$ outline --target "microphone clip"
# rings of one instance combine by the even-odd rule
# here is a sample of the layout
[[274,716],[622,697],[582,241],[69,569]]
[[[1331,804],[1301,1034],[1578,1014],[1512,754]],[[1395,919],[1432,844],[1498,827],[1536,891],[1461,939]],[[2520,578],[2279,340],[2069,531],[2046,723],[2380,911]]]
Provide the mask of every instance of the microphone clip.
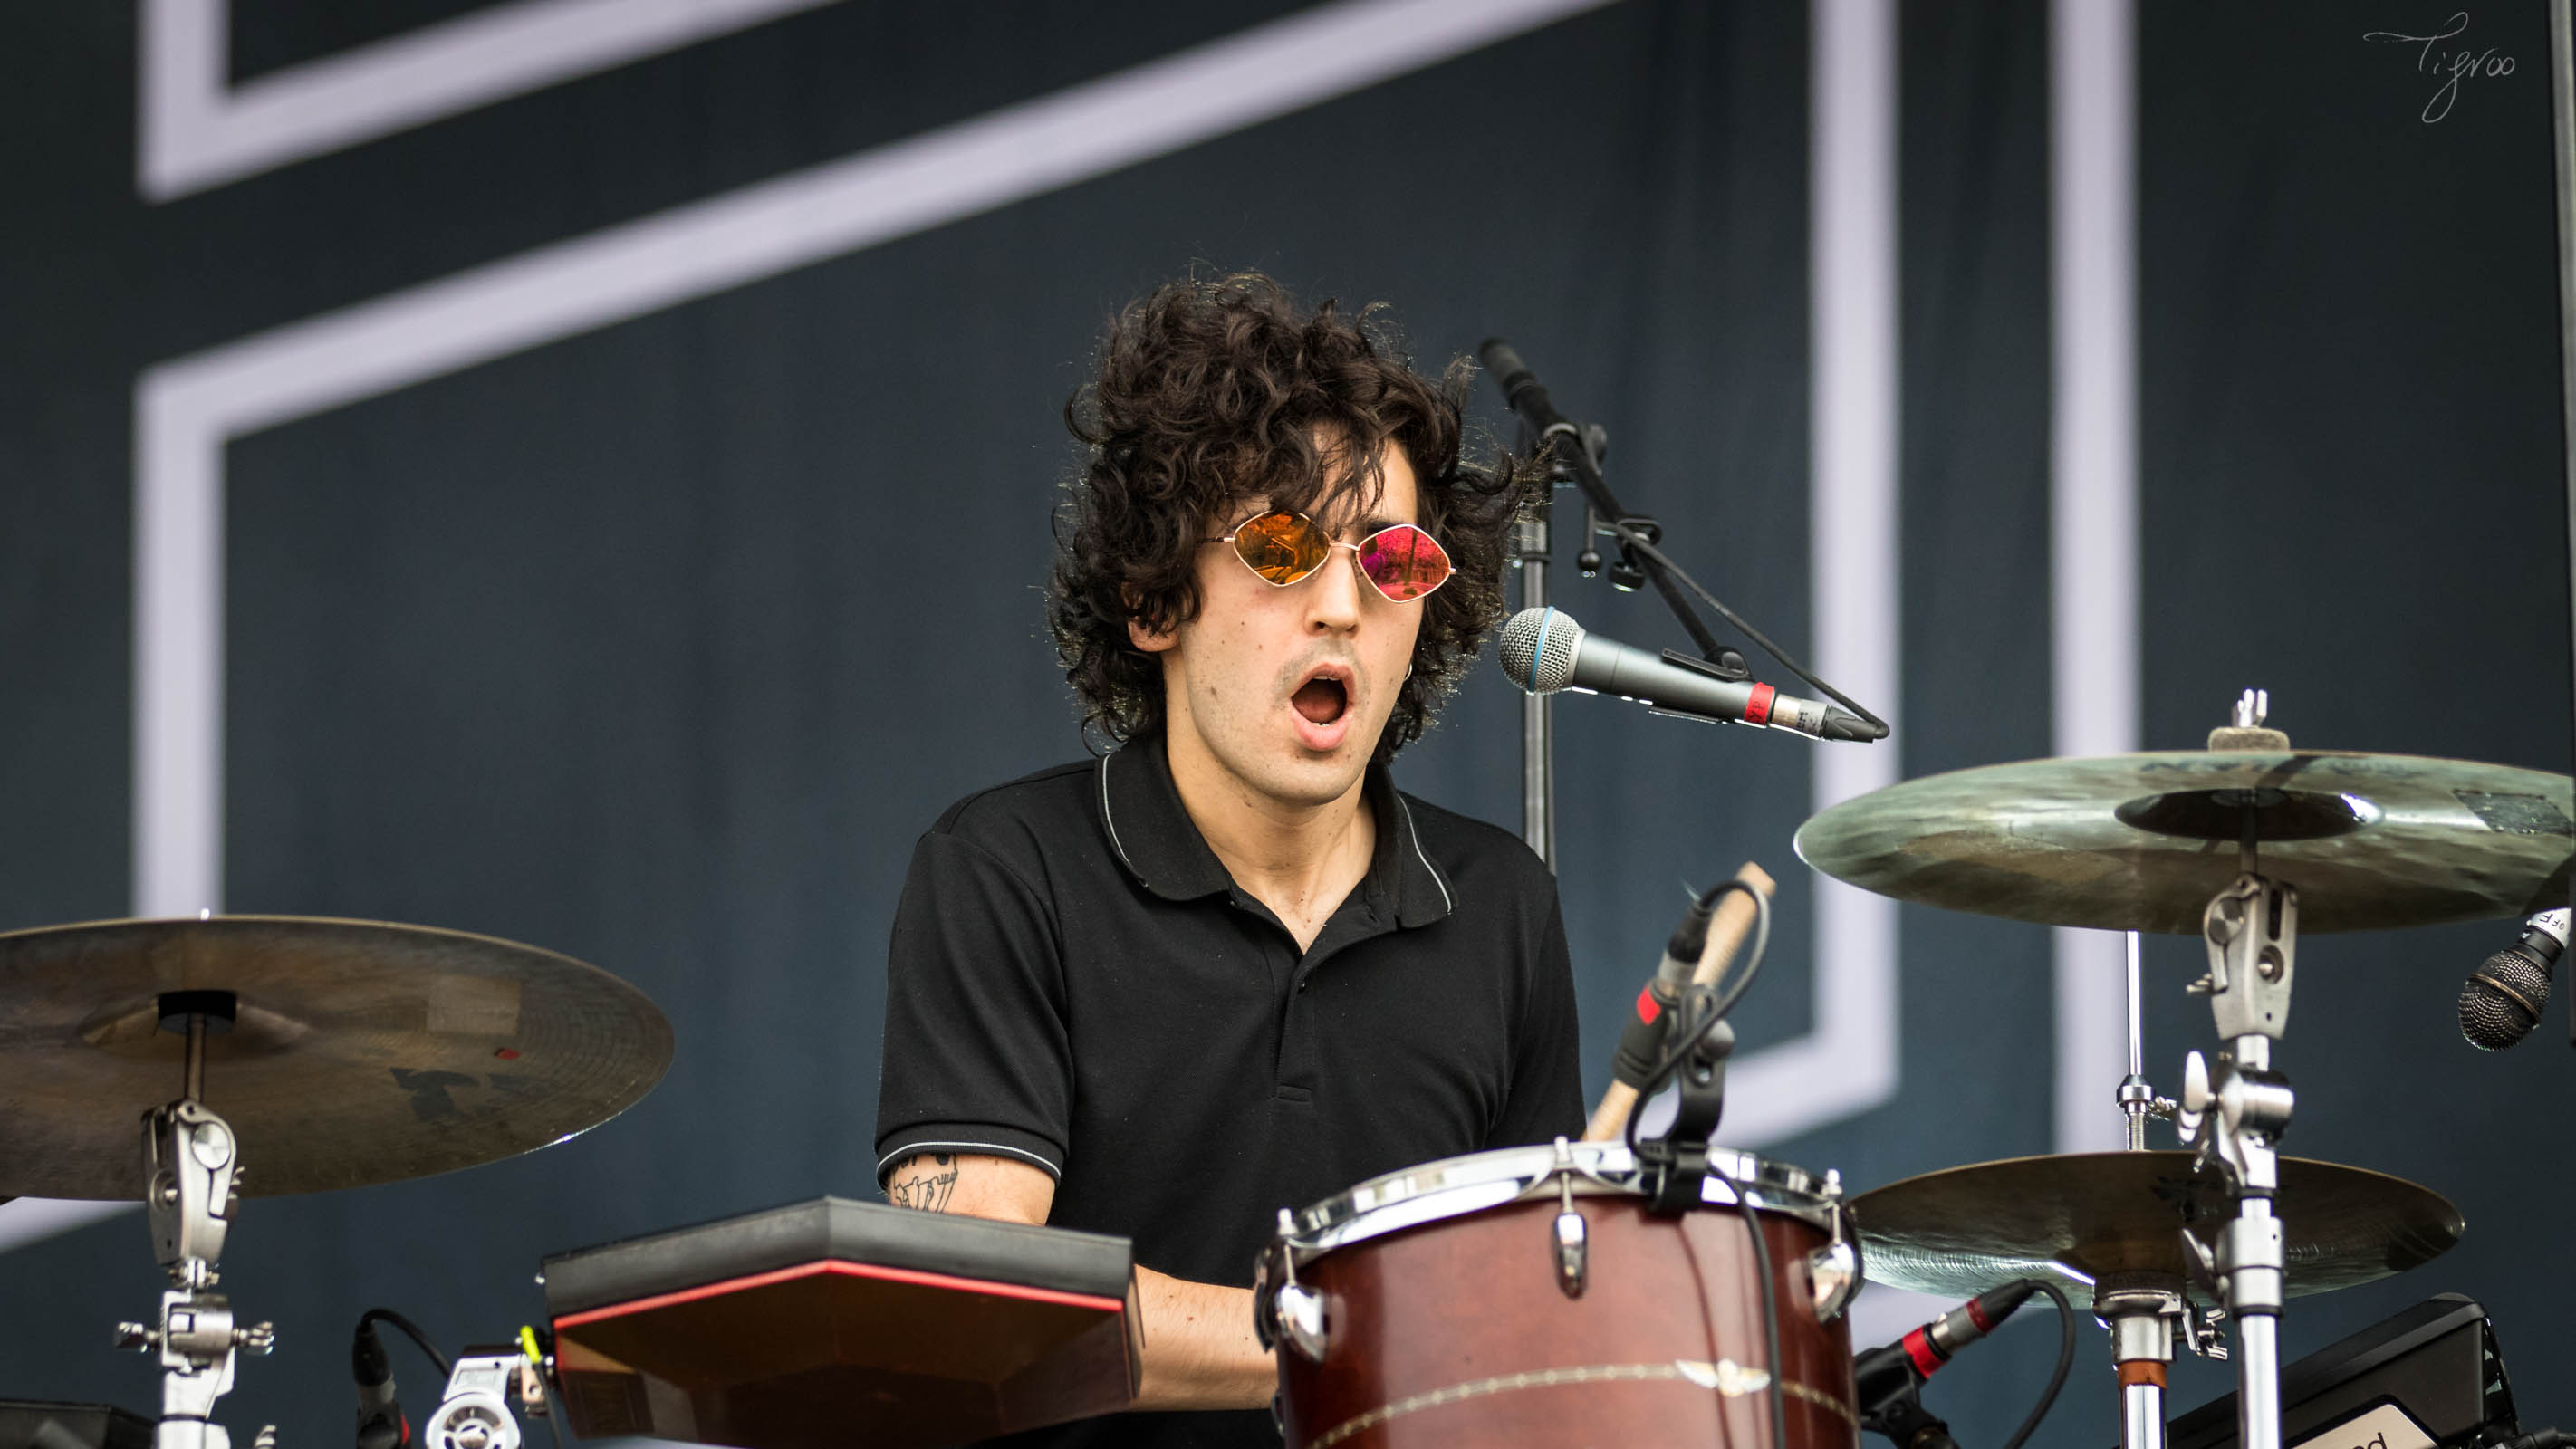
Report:
[[[1699,1208],[1709,1165],[1709,1139],[1723,1116],[1726,1064],[1736,1044],[1732,1024],[1717,1017],[1718,993],[1714,984],[1693,983],[1682,986],[1671,1009],[1667,1040],[1690,1043],[1672,1066],[1669,1078],[1675,1089],[1675,1112],[1669,1124],[1657,1135],[1638,1134],[1634,1143],[1650,1213],[1673,1216]],[[1649,1083],[1641,1091],[1650,1096],[1659,1084]]]
[[1922,1375],[1910,1372],[1906,1377],[1888,1386],[1889,1390],[1876,1399],[1861,1405],[1860,1427],[1884,1437],[1901,1449],[1957,1449],[1946,1422],[1925,1409],[1921,1401]]

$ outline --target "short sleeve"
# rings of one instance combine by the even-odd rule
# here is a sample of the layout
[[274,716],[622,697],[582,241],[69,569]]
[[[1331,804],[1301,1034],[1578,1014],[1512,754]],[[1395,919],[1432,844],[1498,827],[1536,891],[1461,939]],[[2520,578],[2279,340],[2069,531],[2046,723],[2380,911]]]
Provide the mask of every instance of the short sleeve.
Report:
[[948,830],[936,830],[918,842],[897,911],[890,944],[877,1136],[877,1180],[907,1156],[924,1151],[982,1153],[1028,1161],[1060,1177],[1069,1133],[1072,1076],[1058,935],[1046,901],[992,852]]
[[1558,1136],[1580,1138],[1585,1126],[1575,994],[1568,949],[1551,881],[1546,924],[1533,952],[1520,1023],[1512,1048],[1508,1094],[1486,1146],[1496,1148],[1549,1142]]

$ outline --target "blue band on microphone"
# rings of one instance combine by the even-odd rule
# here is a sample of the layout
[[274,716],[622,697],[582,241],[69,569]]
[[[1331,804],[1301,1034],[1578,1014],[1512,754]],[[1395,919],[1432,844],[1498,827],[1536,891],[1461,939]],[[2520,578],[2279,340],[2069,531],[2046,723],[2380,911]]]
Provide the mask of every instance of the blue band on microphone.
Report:
[[1526,692],[1534,695],[1542,692],[1536,688],[1539,675],[1539,662],[1546,657],[1546,646],[1549,628],[1556,611],[1553,606],[1547,606],[1542,616],[1532,660],[1530,682]]

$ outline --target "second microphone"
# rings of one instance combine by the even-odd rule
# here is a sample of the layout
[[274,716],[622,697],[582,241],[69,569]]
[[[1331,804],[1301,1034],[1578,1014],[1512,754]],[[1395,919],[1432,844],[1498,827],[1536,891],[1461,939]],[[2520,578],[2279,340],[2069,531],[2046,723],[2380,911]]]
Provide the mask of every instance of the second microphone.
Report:
[[1545,694],[1568,688],[1624,696],[1666,713],[1780,729],[1824,740],[1872,741],[1884,732],[1849,712],[1815,701],[1779,693],[1769,685],[1721,678],[1690,664],[1589,634],[1567,615],[1551,608],[1530,608],[1513,615],[1501,630],[1498,652],[1506,675],[1527,692]]

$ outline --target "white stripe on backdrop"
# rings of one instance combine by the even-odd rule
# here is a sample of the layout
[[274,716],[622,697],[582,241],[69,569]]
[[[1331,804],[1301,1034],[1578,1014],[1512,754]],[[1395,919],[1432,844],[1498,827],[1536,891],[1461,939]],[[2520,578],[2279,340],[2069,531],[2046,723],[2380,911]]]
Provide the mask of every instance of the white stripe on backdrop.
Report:
[[349,51],[228,85],[231,0],[141,0],[137,182],[147,200],[167,201],[729,32],[835,0],[512,0]]
[[[2063,756],[2121,753],[2139,748],[2135,147],[2135,17],[2130,0],[2053,0],[2050,89],[2052,406],[2051,557],[2054,753]],[[2059,928],[2055,933],[2056,1038],[2054,1147],[2059,1152],[2114,1150],[2125,1144],[2114,1093],[2126,1069],[2125,942],[2119,933]]]

